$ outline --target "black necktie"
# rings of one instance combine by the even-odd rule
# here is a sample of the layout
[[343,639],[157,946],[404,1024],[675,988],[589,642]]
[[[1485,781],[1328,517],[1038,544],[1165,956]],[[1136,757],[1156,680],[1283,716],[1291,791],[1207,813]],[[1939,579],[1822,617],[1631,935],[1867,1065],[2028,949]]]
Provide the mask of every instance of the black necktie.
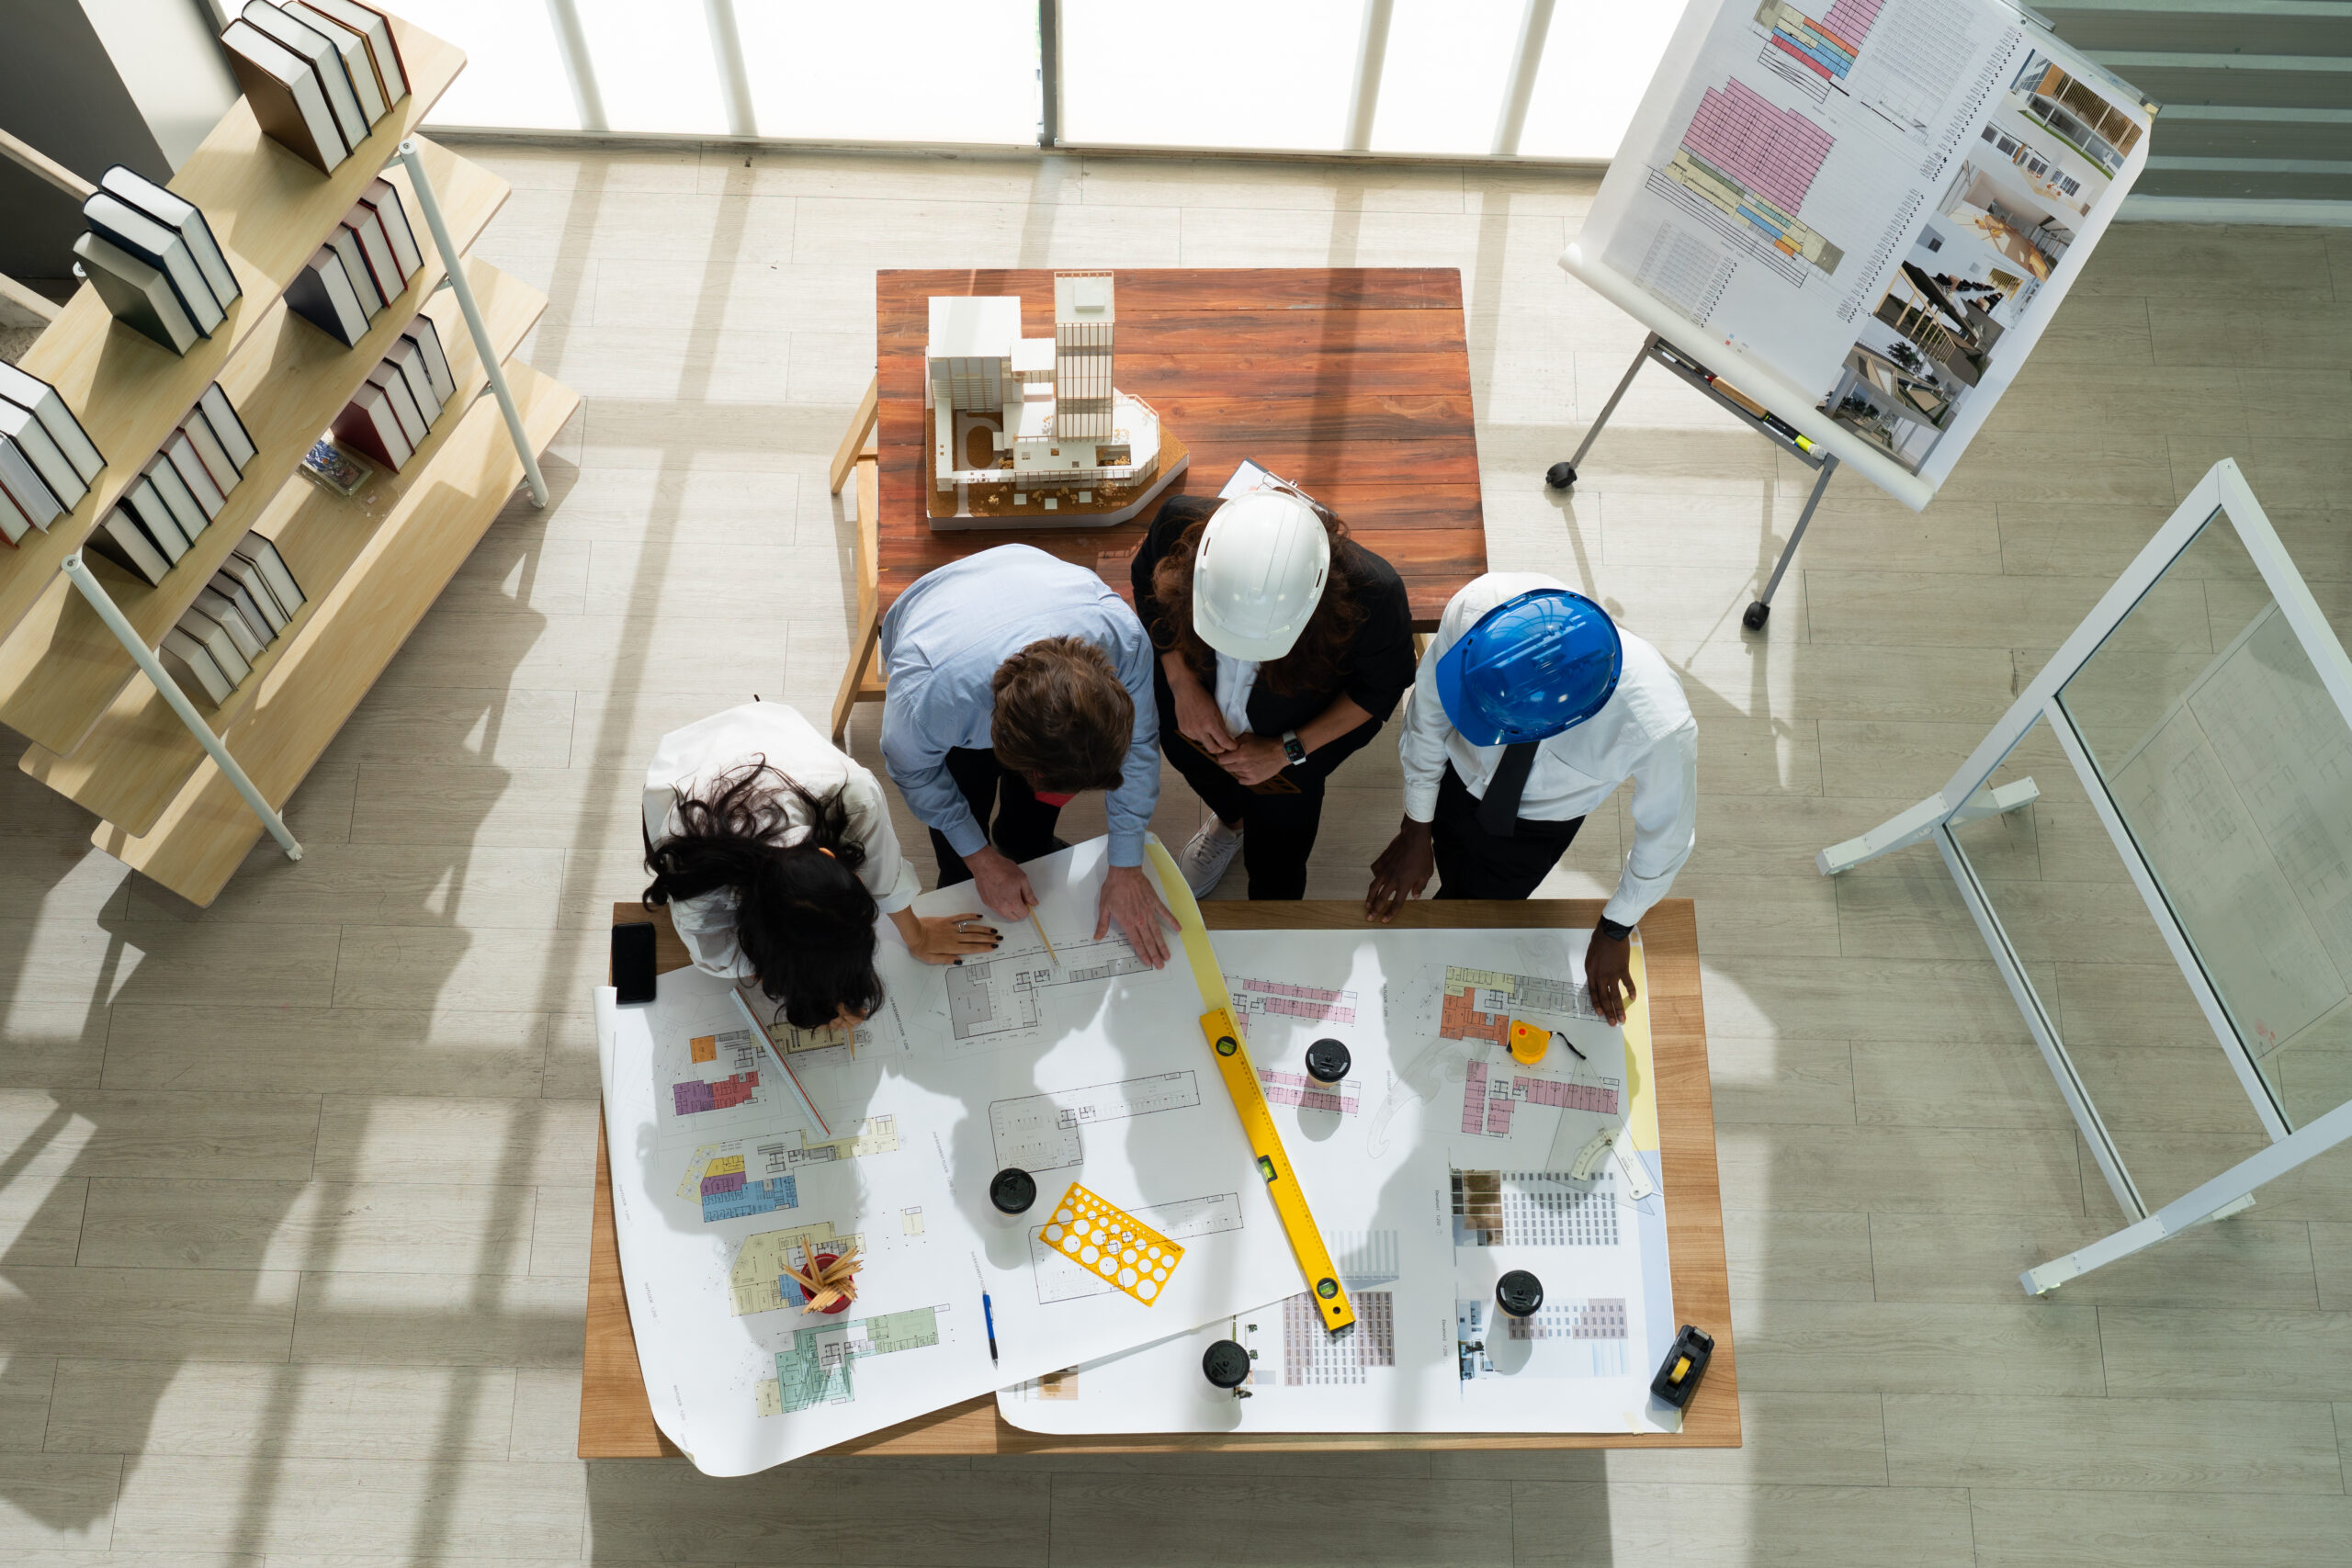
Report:
[[1478,826],[1490,836],[1509,838],[1514,835],[1521,799],[1540,742],[1523,742],[1508,745],[1476,813]]

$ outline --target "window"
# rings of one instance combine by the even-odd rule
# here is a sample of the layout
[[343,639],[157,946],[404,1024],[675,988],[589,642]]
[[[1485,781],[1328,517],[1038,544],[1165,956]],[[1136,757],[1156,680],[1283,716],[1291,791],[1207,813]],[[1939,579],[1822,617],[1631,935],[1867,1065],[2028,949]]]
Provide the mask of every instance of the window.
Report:
[[[434,125],[816,141],[1035,146],[1043,122],[1038,0],[403,0],[402,14],[467,51],[469,66],[433,114]],[[1374,0],[1195,0],[1173,13],[1102,0],[1058,0],[1059,141],[1062,144],[1340,152],[1364,119],[1363,151],[1474,158],[1491,153],[1510,103],[1527,0],[1384,0],[1388,30],[1368,70],[1360,70]],[[1527,157],[1602,160],[1611,156],[1675,27],[1676,7],[1556,0],[1546,36],[1525,39],[1531,95],[1514,150]]]

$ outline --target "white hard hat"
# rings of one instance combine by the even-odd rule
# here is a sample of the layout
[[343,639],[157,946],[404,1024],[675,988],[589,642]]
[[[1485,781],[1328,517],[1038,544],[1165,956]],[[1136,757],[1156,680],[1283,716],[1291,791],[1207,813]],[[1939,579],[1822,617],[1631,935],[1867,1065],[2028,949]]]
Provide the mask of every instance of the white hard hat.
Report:
[[1260,488],[1228,500],[1212,515],[1201,537],[1193,570],[1193,628],[1213,649],[1237,659],[1261,661],[1278,660],[1290,652],[1318,604],[1329,571],[1330,542],[1323,519],[1309,502],[1288,490]]

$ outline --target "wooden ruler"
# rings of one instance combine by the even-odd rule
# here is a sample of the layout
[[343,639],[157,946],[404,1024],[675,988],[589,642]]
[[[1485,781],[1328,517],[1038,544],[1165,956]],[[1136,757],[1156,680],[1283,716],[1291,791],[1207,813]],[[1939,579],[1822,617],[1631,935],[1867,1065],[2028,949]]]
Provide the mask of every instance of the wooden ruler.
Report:
[[1334,1332],[1355,1322],[1351,1304],[1284,1149],[1241,1032],[1222,972],[1191,891],[1164,847],[1154,835],[1146,845],[1170,908],[1180,919],[1182,945],[1207,1010],[1199,1020],[1220,1076],[1238,1111],[1254,1158],[1309,1287],[1309,1295],[1326,1329]]

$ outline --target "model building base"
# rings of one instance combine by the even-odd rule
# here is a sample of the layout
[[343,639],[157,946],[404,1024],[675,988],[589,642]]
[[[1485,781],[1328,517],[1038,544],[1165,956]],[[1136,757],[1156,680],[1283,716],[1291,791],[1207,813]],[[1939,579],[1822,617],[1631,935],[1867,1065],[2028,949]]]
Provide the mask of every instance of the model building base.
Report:
[[[926,487],[927,519],[933,531],[962,531],[1010,527],[1029,529],[1103,527],[1127,523],[1151,506],[1189,465],[1189,451],[1182,440],[1163,426],[1159,430],[1159,459],[1155,471],[1144,481],[1107,482],[1093,486],[1021,489],[1010,482],[958,484],[946,491]],[[958,433],[967,443],[991,443],[998,416],[956,412]],[[937,410],[925,410],[926,446],[933,440]]]

